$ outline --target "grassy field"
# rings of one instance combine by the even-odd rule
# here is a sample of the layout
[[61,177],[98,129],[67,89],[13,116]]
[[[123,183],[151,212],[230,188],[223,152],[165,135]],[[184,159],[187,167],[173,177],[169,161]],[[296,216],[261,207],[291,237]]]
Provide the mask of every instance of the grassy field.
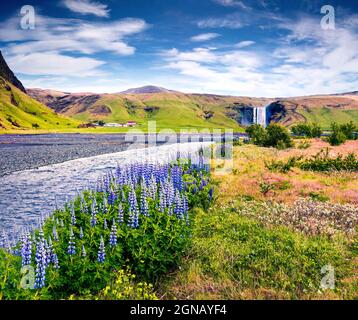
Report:
[[[207,212],[198,209],[196,217],[191,249],[182,261],[180,270],[172,273],[160,284],[159,295],[165,299],[358,299],[358,259],[356,227],[358,196],[358,174],[345,172],[331,174],[306,172],[296,169],[286,174],[271,173],[265,166],[265,161],[283,159],[303,153],[307,155],[314,154],[326,144],[319,140],[312,140],[310,149],[302,150],[295,148],[284,151],[247,145],[234,148],[234,170],[232,174],[224,175],[214,174],[217,185],[217,197],[215,205]],[[323,290],[320,286],[322,277],[321,268],[328,265],[334,266],[335,289]],[[358,141],[352,141],[343,146],[332,148],[332,154],[355,152],[358,155]],[[348,222],[350,213],[355,221],[355,231],[345,229],[338,221],[345,215]],[[322,213],[327,212],[332,208],[332,216],[336,210],[342,210],[342,215],[336,220],[331,220]],[[275,184],[276,188],[265,194],[262,189],[262,182]]]
[[334,121],[341,124],[346,123],[353,121],[354,123],[358,123],[358,110],[349,110],[329,108],[325,107],[319,108],[312,108],[308,111],[303,109],[299,109],[298,112],[303,115],[308,122],[314,123],[318,123],[324,130],[329,130],[332,122]]
[[[225,108],[223,101],[223,105],[213,104],[206,102],[204,106],[201,100],[197,102],[193,99],[183,94],[153,94],[140,99],[135,95],[122,96],[120,95],[105,95],[98,100],[94,105],[88,108],[77,107],[72,107],[63,114],[82,121],[104,120],[106,122],[116,122],[137,121],[139,129],[145,130],[148,121],[157,121],[158,130],[167,129],[178,131],[182,128],[195,129],[231,128],[238,132],[243,130],[235,120],[228,118],[225,114]],[[213,117],[205,119],[205,112],[211,112]],[[101,113],[97,111],[101,107],[106,108],[107,113]]]
[[54,111],[33,99],[12,85],[0,78],[0,133],[7,133],[11,131],[23,132],[29,130],[41,129],[45,131],[56,130],[64,130],[77,127],[80,122],[57,114]]

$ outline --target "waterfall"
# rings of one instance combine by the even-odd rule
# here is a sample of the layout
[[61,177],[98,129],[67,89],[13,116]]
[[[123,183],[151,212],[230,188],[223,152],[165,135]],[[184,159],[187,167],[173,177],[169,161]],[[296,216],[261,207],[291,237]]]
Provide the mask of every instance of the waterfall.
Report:
[[253,122],[254,124],[258,124],[264,127],[268,126],[267,125],[267,118],[266,114],[267,114],[266,110],[266,106],[262,107],[254,107],[253,114]]

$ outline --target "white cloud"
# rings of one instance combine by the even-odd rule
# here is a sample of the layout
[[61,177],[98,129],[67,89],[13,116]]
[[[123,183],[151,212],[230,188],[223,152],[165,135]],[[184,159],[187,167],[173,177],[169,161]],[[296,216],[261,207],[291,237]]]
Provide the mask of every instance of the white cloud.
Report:
[[56,53],[34,53],[30,54],[24,55],[23,54],[7,58],[7,61],[11,69],[18,73],[30,75],[50,75],[83,77],[100,75],[96,68],[104,64],[106,62],[86,57],[72,57],[63,55]]
[[238,15],[231,15],[220,18],[209,18],[200,20],[197,24],[199,28],[222,28],[237,29],[241,28],[245,26],[245,23],[240,19]]
[[[56,51],[63,52],[77,52],[87,54],[91,54],[103,51],[108,51],[113,52],[119,55],[130,55],[135,52],[135,48],[127,44],[126,38],[134,35],[146,30],[148,26],[144,20],[129,18],[105,23],[89,22],[79,19],[60,19],[41,16],[37,16],[37,22],[36,29],[32,31],[21,29],[18,23],[18,19],[12,18],[0,24],[0,41],[7,42],[11,42],[6,49],[9,54],[22,54],[38,52]],[[22,41],[20,44],[13,42]]]
[[202,42],[211,40],[216,38],[220,36],[220,34],[216,33],[203,33],[205,34],[201,34],[191,37],[191,41],[196,42]]
[[302,16],[299,20],[276,19],[272,24],[273,28],[284,30],[286,35],[277,38],[276,47],[270,50],[264,49],[258,43],[255,51],[248,47],[255,43],[251,41],[243,41],[233,46],[236,50],[229,50],[227,46],[215,48],[197,48],[191,51],[180,51],[174,48],[164,56],[167,61],[165,67],[178,73],[178,79],[183,83],[188,82],[187,91],[210,92],[225,94],[275,97],[308,95],[321,93],[325,94],[356,90],[358,83],[358,43],[357,32],[353,18],[344,20],[348,22],[341,26],[337,25],[335,30],[321,30],[320,25],[320,20]]
[[238,7],[242,9],[249,9],[249,8],[243,1],[233,0],[215,0],[213,1],[223,6],[230,7]]
[[98,2],[94,2],[89,0],[63,0],[62,2],[65,7],[74,12],[84,15],[89,15],[91,14],[100,17],[108,17],[109,15],[109,11],[110,11],[106,5]]
[[238,48],[242,48],[250,46],[256,43],[254,42],[256,41],[251,41],[247,40],[249,41],[242,41],[236,44],[235,47]]

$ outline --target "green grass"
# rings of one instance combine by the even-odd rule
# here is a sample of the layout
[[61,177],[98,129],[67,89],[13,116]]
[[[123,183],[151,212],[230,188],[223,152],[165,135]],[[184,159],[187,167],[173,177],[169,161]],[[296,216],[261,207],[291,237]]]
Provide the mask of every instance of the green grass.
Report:
[[358,110],[343,110],[324,107],[320,108],[311,108],[309,113],[301,108],[298,112],[304,116],[308,122],[315,123],[319,124],[324,130],[329,130],[332,122],[336,122],[340,124],[347,123],[352,121],[358,125]]
[[[76,109],[70,110],[65,114],[81,121],[92,121],[101,119],[108,123],[113,122],[123,123],[129,120],[136,121],[138,124],[137,129],[147,131],[147,121],[157,121],[157,130],[168,129],[176,131],[180,131],[180,129],[216,129],[231,128],[238,132],[243,130],[236,121],[225,116],[225,107],[212,104],[205,104],[205,108],[194,100],[184,95],[179,95],[173,94],[167,95],[155,94],[149,98],[140,100],[134,97],[127,98],[117,95],[111,95],[105,96],[100,99],[91,107],[82,112],[77,113]],[[93,114],[93,109],[97,106],[107,106],[111,111],[111,113],[104,115]],[[213,112],[213,117],[209,119],[204,119],[204,110]],[[156,107],[155,112],[148,112],[144,110],[149,107]],[[123,132],[127,129],[119,129]]]
[[[169,276],[161,288],[161,294],[165,294],[165,298],[216,299],[246,299],[256,298],[263,299],[280,298],[289,299],[324,298],[353,298],[357,293],[357,288],[343,282],[343,278],[349,278],[353,272],[352,268],[354,255],[347,242],[343,238],[331,239],[324,237],[308,237],[284,227],[276,226],[268,227],[255,220],[243,216],[233,208],[221,209],[217,207],[207,212],[199,211],[196,216],[195,225],[192,241],[192,248],[182,265],[181,270]],[[322,277],[321,268],[329,264],[335,267],[336,289],[328,292],[320,293],[320,285]]]
[[23,130],[41,130],[68,129],[77,127],[80,122],[57,114],[52,110],[46,106],[36,101],[9,83],[4,82],[1,77],[0,86],[0,132],[4,132],[10,130],[17,130],[21,132]]

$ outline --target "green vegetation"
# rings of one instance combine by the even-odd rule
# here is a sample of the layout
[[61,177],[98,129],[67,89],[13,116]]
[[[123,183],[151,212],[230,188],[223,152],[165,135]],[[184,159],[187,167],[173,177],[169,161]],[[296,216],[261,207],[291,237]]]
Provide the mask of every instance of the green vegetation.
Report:
[[358,135],[357,134],[358,128],[351,120],[350,122],[343,124],[340,125],[335,122],[332,123],[331,126],[332,133],[328,136],[327,141],[333,146],[337,146],[344,143],[348,140],[350,140],[357,139]]
[[291,131],[294,135],[299,136],[301,136],[309,138],[314,138],[318,137],[319,138],[322,134],[322,130],[319,124],[315,123],[300,123],[291,127]]
[[[14,253],[21,252],[20,256],[15,256],[0,249],[0,278],[1,298],[6,299],[66,299],[70,297],[87,297],[91,296],[105,299],[115,297],[138,298],[139,291],[145,289],[144,294],[149,294],[149,285],[137,283],[137,289],[133,292],[129,286],[133,280],[119,270],[129,268],[142,281],[156,281],[171,269],[176,267],[190,244],[192,227],[190,221],[195,207],[206,209],[210,206],[213,190],[209,180],[209,175],[204,165],[175,163],[171,165],[156,165],[152,178],[142,176],[142,172],[154,170],[150,165],[142,165],[122,167],[117,172],[117,177],[122,183],[118,184],[114,177],[107,176],[104,185],[96,191],[85,192],[71,202],[66,204],[64,210],[57,210],[32,235],[29,231],[15,248],[6,248]],[[33,283],[23,285],[22,264],[29,273],[33,269]],[[8,242],[1,239],[1,244]],[[31,280],[29,274],[25,278]]]
[[36,101],[21,91],[19,89],[0,78],[0,132],[13,129],[21,131],[24,130],[51,130],[76,128],[80,122],[57,114],[51,109]]
[[355,290],[348,284],[344,283],[343,279],[352,276],[353,272],[350,262],[354,257],[354,251],[349,247],[349,242],[338,238],[333,240],[325,236],[316,236],[308,237],[287,227],[257,221],[257,217],[263,216],[271,207],[274,213],[274,207],[252,203],[249,208],[250,212],[246,209],[250,202],[237,201],[225,209],[217,207],[212,209],[207,213],[200,210],[195,217],[195,227],[192,240],[193,245],[188,258],[183,261],[182,270],[169,278],[161,291],[169,294],[168,298],[215,299],[302,299],[319,296],[322,275],[321,270],[323,266],[334,265],[336,280],[336,293],[345,298],[353,298]]
[[[157,93],[143,97],[134,95],[130,95],[126,98],[121,95],[106,95],[100,98],[94,105],[79,112],[76,108],[70,109],[64,114],[78,120],[88,122],[101,120],[107,123],[113,122],[122,123],[129,121],[137,121],[136,129],[147,131],[147,121],[156,121],[157,130],[167,129],[177,131],[181,129],[196,130],[208,129],[231,128],[238,132],[243,132],[242,127],[234,120],[227,117],[225,107],[230,103],[223,101],[218,104],[215,100],[211,100],[203,102],[199,97],[182,94],[167,94]],[[98,114],[93,111],[97,106],[106,106],[111,112],[107,114]],[[120,132],[127,131],[129,128],[117,129]]]
[[339,155],[335,157],[331,157],[328,147],[327,149],[323,149],[315,155],[311,157],[305,158],[301,156],[297,157],[295,156],[291,157],[286,160],[277,160],[265,161],[265,166],[268,170],[273,172],[288,173],[292,168],[297,167],[303,170],[308,171],[326,172],[337,171],[349,171],[358,172],[358,159],[354,153],[351,153],[345,156]]
[[256,145],[266,147],[274,147],[278,149],[285,149],[293,146],[293,142],[287,129],[281,125],[272,123],[265,129],[260,125],[255,124],[250,126],[246,129],[251,141]]
[[340,124],[346,123],[352,121],[358,125],[358,110],[354,109],[342,109],[338,108],[318,107],[312,107],[308,109],[306,108],[300,108],[296,111],[300,114],[310,123],[317,123],[321,128],[325,130],[329,130],[331,126],[332,121],[335,121]]

